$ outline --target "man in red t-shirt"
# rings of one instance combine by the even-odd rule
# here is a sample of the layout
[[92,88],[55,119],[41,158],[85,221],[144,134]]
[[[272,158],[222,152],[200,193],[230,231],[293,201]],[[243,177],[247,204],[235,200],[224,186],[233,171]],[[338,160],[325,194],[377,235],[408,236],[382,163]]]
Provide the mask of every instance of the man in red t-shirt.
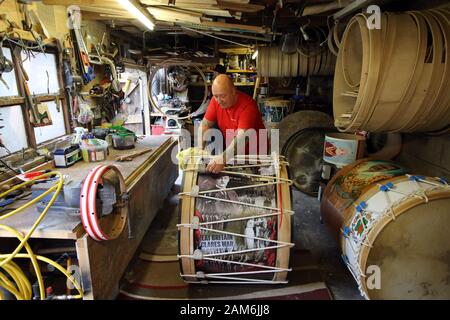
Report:
[[[213,96],[200,126],[200,131],[198,136],[201,141],[201,147],[204,148],[203,134],[216,123],[223,136],[226,144],[225,151],[211,160],[207,167],[208,171],[215,173],[222,171],[227,160],[232,158],[236,154],[238,145],[245,140],[247,130],[252,129],[256,130],[256,137],[258,137],[260,129],[265,129],[260,112],[256,103],[250,96],[237,90],[232,81],[227,75],[221,74],[216,77],[212,86],[212,92]],[[257,146],[246,144],[246,153],[249,153],[249,149],[254,151],[256,149],[261,152],[259,142]]]

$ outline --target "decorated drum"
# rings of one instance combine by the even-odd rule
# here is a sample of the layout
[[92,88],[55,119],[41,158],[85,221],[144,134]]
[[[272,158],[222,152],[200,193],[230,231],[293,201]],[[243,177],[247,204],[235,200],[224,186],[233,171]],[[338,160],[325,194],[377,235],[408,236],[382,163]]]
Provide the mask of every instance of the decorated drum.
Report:
[[321,212],[325,222],[337,236],[342,250],[342,258],[356,281],[362,296],[368,299],[450,299],[450,285],[448,281],[450,274],[450,236],[446,227],[450,224],[450,187],[445,179],[408,174],[408,170],[397,164],[385,161],[361,160],[342,169],[331,181],[325,191],[321,206]]
[[277,158],[259,156],[249,161],[245,160],[229,165],[219,174],[211,174],[206,172],[203,165],[190,163],[184,172],[183,191],[181,195],[181,209],[179,229],[179,255],[183,279],[187,282],[204,283],[225,283],[229,284],[246,283],[287,283],[290,249],[293,245],[291,241],[291,194],[286,162]]

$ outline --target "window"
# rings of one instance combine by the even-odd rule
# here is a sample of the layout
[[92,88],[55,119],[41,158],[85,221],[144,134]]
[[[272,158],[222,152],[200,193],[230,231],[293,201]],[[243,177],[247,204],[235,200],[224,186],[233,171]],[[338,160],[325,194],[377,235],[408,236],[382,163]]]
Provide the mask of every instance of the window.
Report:
[[[12,56],[17,48],[13,47],[3,48],[4,57],[12,61],[15,71],[4,73],[3,77],[10,88],[8,89],[0,82],[0,120],[0,126],[4,126],[0,130],[2,141],[11,152],[16,152],[23,148],[34,147],[41,143],[57,138],[66,134],[67,112],[67,105],[62,90],[63,86],[58,75],[58,53],[48,44],[45,52],[21,50],[19,55]],[[23,67],[29,78],[27,83],[33,100],[33,105],[37,108],[39,121],[32,124],[28,122],[29,109],[26,99],[21,77],[16,78],[16,73],[20,68],[20,58],[22,62]],[[0,149],[0,156],[7,155],[6,150]]]
[[59,106],[53,101],[49,101],[40,103],[38,107],[41,113],[47,111],[49,115],[52,124],[50,125],[35,127],[34,130],[36,141],[38,144],[61,136],[65,134],[64,117],[60,101],[58,102]]
[[22,51],[21,55],[25,71],[28,73],[29,79],[28,83],[31,94],[58,94],[60,88],[58,80],[56,60],[56,55],[52,53],[45,53],[34,51],[28,58],[24,51]]
[[[0,128],[0,136],[4,144],[10,152],[15,152],[22,149],[28,147],[27,138],[21,106],[16,104],[15,106],[1,107],[0,110],[0,125],[3,128]],[[4,148],[0,148],[0,157],[8,154]]]
[[[18,96],[17,82],[14,70],[12,71],[7,73],[3,73],[2,76],[3,80],[8,84],[9,90],[1,80],[0,82],[0,97]],[[10,61],[12,61],[12,56],[11,51],[9,48],[3,47],[2,49],[3,51],[4,57]]]

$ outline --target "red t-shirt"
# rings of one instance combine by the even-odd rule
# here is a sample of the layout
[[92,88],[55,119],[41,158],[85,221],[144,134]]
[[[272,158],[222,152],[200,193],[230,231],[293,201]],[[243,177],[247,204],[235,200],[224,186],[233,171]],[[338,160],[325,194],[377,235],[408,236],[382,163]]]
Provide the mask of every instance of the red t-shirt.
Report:
[[[224,109],[219,105],[214,97],[211,99],[204,118],[211,122],[217,123],[219,129],[222,133],[227,148],[236,135],[239,128],[244,130],[251,129],[255,129],[258,139],[258,152],[260,149],[260,142],[259,129],[265,129],[259,109],[255,101],[248,95],[237,90],[237,101],[235,105],[229,108]],[[246,153],[249,153],[249,147],[246,143]],[[227,129],[232,129],[234,132],[227,132]],[[262,148],[263,153],[267,153],[267,151],[263,152],[265,148]]]

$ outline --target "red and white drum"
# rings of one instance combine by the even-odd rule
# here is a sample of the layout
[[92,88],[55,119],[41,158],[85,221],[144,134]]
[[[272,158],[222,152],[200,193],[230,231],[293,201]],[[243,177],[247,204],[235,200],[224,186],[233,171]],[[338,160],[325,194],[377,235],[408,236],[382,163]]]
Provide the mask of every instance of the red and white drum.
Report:
[[199,164],[190,164],[184,172],[183,190],[181,194],[181,217],[179,227],[179,256],[183,278],[186,282],[201,283],[253,284],[274,283],[286,283],[287,274],[290,270],[289,265],[290,248],[294,245],[291,242],[291,217],[293,213],[291,203],[290,179],[288,181],[287,163],[277,157],[259,156],[241,162],[237,161],[225,167],[224,171],[217,175],[206,173],[203,166]]
[[321,212],[326,223],[334,232],[338,233],[342,251],[342,257],[357,283],[361,294],[367,299],[450,299],[450,255],[450,235],[447,228],[450,224],[450,187],[444,179],[406,174],[407,170],[391,162],[361,160],[341,170],[328,185],[323,198]]

